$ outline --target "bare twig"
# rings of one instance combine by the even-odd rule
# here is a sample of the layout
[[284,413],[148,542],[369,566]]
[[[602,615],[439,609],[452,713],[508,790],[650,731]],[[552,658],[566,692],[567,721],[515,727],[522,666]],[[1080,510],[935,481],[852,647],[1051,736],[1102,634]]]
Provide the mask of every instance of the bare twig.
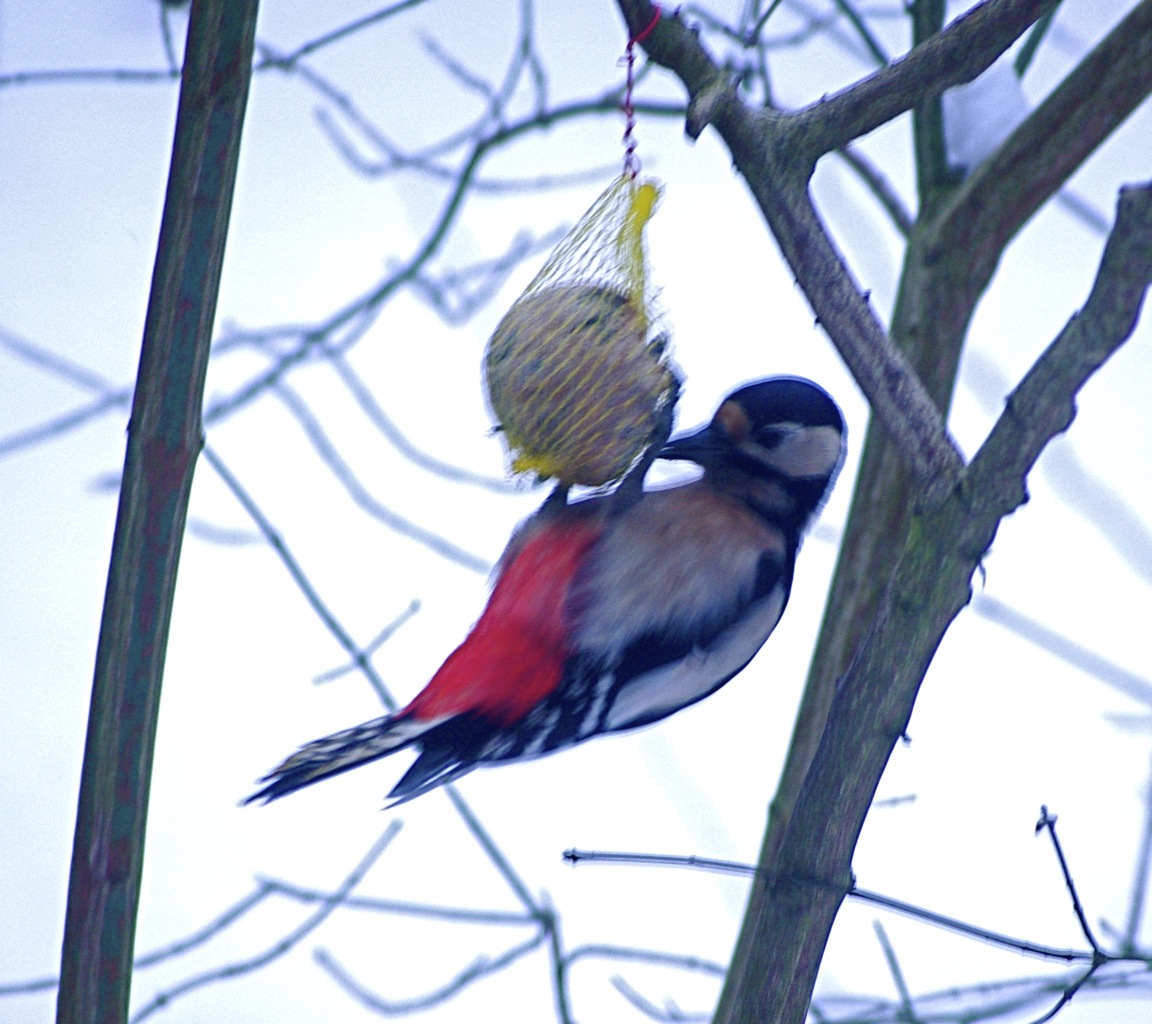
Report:
[[384,409],[360,376],[342,353],[334,352],[327,361],[358,406],[376,429],[398,453],[422,469],[451,482],[474,486],[496,493],[516,493],[520,488],[504,479],[484,475],[444,461],[418,448],[400,429]]
[[543,928],[532,937],[494,957],[480,956],[443,985],[428,993],[405,999],[388,999],[371,990],[360,982],[327,950],[320,948],[314,952],[315,962],[330,975],[341,988],[368,1009],[385,1016],[395,1016],[425,1011],[443,1003],[456,996],[471,984],[501,971],[538,948],[547,937],[547,932]]
[[401,821],[393,820],[340,885],[320,906],[299,925],[261,953],[190,977],[157,994],[133,1015],[131,1024],[137,1024],[170,1005],[172,1001],[207,985],[239,977],[260,969],[289,952],[328,918],[360,882],[391,843],[400,830]]
[[[1093,951],[1061,949],[1010,936],[914,905],[885,895],[861,888],[853,883],[845,894],[849,898],[880,907],[944,929],[1027,955],[1066,963],[1091,962],[1096,955]],[[575,850],[565,851],[564,859],[574,864],[582,861],[640,866],[684,867],[722,873],[773,879],[771,874],[758,867],[744,863],[694,856]],[[812,880],[782,879],[777,876],[773,880],[814,888],[831,889],[835,887]],[[1143,957],[1131,957],[1139,961]]]
[[390,710],[394,710],[398,705],[365,653],[356,643],[324,602],[288,546],[247,490],[211,446],[205,445],[202,458],[212,467],[253,521],[266,541],[277,555],[319,619],[333,635],[368,681],[379,699]]
[[1064,880],[1072,901],[1074,911],[1079,922],[1083,933],[1098,958],[1105,956],[1094,935],[1080,901],[1079,896],[1056,831],[1057,817],[1049,813],[1047,806],[1041,806],[1040,815],[1035,827],[1036,835],[1043,831],[1048,833],[1058,860]]
[[894,948],[883,926],[879,920],[874,920],[873,926],[898,994],[901,1010],[901,1019],[909,1024],[920,1024],[920,1019],[916,1013],[913,998],[909,989]]
[[[1047,449],[1039,467],[1057,497],[1096,530],[1124,561],[1127,567],[1147,584],[1152,585],[1152,529],[1145,521],[1144,515],[1079,455],[1072,439],[1065,437]],[[1009,379],[987,354],[971,351],[966,354],[966,379],[972,392],[987,413],[998,414],[1003,407],[1003,397],[1012,389]]]
[[360,33],[366,28],[380,23],[423,4],[427,0],[400,0],[352,21],[336,29],[331,30],[283,55],[274,62],[269,61],[260,66],[292,67],[303,58],[344,39]]
[[301,427],[307,439],[322,462],[331,472],[357,506],[392,531],[417,543],[443,558],[474,572],[486,574],[491,570],[492,564],[479,556],[465,550],[446,538],[403,516],[386,506],[372,495],[355,474],[336,446],[328,437],[321,423],[301,397],[282,379],[272,386],[272,392],[286,407]]
[[914,222],[913,216],[906,206],[903,199],[889,180],[876,166],[855,147],[845,146],[836,152],[866,185],[902,235],[906,237],[911,233]]
[[1100,965],[1095,963],[1064,989],[1055,1005],[1047,1012],[1029,1024],[1046,1024],[1055,1018],[1058,1014],[1096,973]]
[[973,600],[971,607],[976,614],[1007,629],[1023,639],[1147,707],[1152,709],[1152,681],[1128,670],[1090,649],[1047,627],[1031,617],[987,594],[979,594]]
[[1120,938],[1122,951],[1126,953],[1134,953],[1139,941],[1142,922],[1146,907],[1147,891],[1149,876],[1152,871],[1152,770],[1150,772],[1144,795],[1144,819],[1142,824],[1139,847],[1133,871],[1132,884],[1125,926]]
[[[146,968],[181,955],[207,943],[266,900],[272,892],[272,885],[258,881],[254,890],[227,908],[213,919],[190,935],[137,957],[134,963],[134,970]],[[59,982],[58,976],[18,982],[0,984],[0,996],[30,993],[55,989]]]
[[[392,914],[458,923],[492,926],[537,926],[540,920],[531,913],[472,909],[465,907],[445,906],[373,897],[349,895],[342,900],[343,909]],[[305,903],[326,902],[335,897],[331,891],[300,886],[278,879],[263,877],[257,881],[267,892]]]
[[612,985],[628,1003],[653,1020],[675,1024],[679,1022],[704,1022],[711,1019],[711,1014],[707,1012],[689,1013],[682,1011],[670,1000],[666,1000],[664,1007],[660,1007],[646,998],[621,976],[615,975],[609,980]]
[[[385,643],[405,624],[418,613],[421,608],[421,602],[417,599],[413,599],[405,610],[384,626],[378,634],[361,649],[364,656],[369,657]],[[356,670],[358,666],[354,662],[336,667],[318,675],[313,678],[313,684],[321,684],[329,682]]]

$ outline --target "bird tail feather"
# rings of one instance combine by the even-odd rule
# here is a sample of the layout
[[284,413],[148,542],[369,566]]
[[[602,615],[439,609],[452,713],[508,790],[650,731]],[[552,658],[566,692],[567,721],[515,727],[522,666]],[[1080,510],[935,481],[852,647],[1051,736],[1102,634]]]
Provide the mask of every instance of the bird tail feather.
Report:
[[245,805],[259,800],[267,803],[314,783],[386,756],[411,744],[440,723],[440,719],[416,719],[408,714],[385,716],[333,734],[306,744],[258,781],[267,784],[244,800]]

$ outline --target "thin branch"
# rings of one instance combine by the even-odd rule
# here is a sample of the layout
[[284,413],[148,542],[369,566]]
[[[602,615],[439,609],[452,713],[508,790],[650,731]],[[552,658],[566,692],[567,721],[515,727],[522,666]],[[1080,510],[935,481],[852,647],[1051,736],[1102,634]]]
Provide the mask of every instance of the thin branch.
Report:
[[[1117,205],[1116,223],[1106,245],[1093,288],[1085,304],[1038,359],[1009,398],[1006,409],[972,461],[967,474],[973,493],[1013,494],[1017,501],[1023,500],[1022,481],[1046,444],[1070,425],[1075,413],[1074,396],[1090,377],[1128,338],[1135,326],[1152,278],[1152,184],[1122,188]],[[1152,13],[1152,1],[1145,4]]]
[[860,39],[869,54],[877,66],[883,67],[890,63],[890,58],[879,41],[871,31],[866,22],[862,13],[856,9],[850,0],[833,0],[833,4],[844,16]]
[[453,784],[441,787],[458,814],[506,883],[527,911],[535,915],[546,925],[550,916],[532,895],[524,881],[515,870],[507,857],[481,823],[469,804],[463,798]]
[[360,882],[391,843],[402,827],[401,822],[394,819],[335,891],[310,915],[299,925],[274,944],[255,956],[234,962],[190,977],[155,995],[132,1016],[132,1024],[137,1024],[170,1005],[172,1001],[204,986],[239,977],[260,969],[289,952],[328,918]]
[[879,168],[857,148],[852,146],[844,146],[836,152],[865,184],[887,214],[900,234],[906,238],[910,235],[914,222],[913,216],[892,184]]
[[1057,1016],[1060,1012],[1095,974],[1101,965],[1094,963],[1078,978],[1065,988],[1057,1002],[1049,1011],[1029,1024],[1047,1024]]
[[71,411],[28,428],[16,431],[0,439],[0,459],[69,433],[115,409],[121,409],[130,403],[131,390],[121,390],[85,403]]
[[361,410],[375,428],[396,451],[409,461],[424,470],[451,482],[473,486],[496,493],[519,493],[521,488],[506,480],[477,473],[444,461],[420,449],[401,431],[342,353],[334,352],[327,361]]
[[[344,909],[391,914],[460,923],[490,926],[539,926],[537,915],[516,912],[468,909],[464,907],[452,907],[383,898],[349,895],[341,902]],[[331,891],[300,886],[274,878],[261,877],[258,882],[267,892],[305,903],[327,902],[335,897]]]
[[187,534],[209,543],[232,547],[248,546],[262,543],[263,539],[259,534],[246,529],[224,527],[195,516],[189,516],[186,525]]
[[1057,857],[1065,883],[1071,898],[1074,911],[1082,931],[1098,959],[1106,956],[1098,943],[1088,922],[1059,839],[1056,830],[1057,817],[1051,814],[1046,806],[1042,806],[1039,819],[1035,827],[1036,834],[1047,830]]
[[1051,25],[1059,6],[1059,4],[1045,14],[1034,25],[1021,46],[1013,61],[1013,69],[1017,77],[1022,79],[1026,73],[1039,47]]
[[900,1002],[901,1011],[900,1018],[910,1024],[920,1024],[920,1020],[915,1011],[914,1002],[898,960],[896,953],[884,928],[880,921],[876,919],[873,923],[874,930],[880,945],[894,983]]
[[[1065,438],[1062,442],[1048,447],[1038,466],[1058,498],[1098,532],[1120,557],[1131,571],[1146,583],[1152,586],[1152,532],[1143,515],[1078,455],[1072,440]],[[970,350],[966,355],[966,379],[971,391],[987,413],[998,415],[1003,406],[1003,397],[1012,389],[1009,379],[988,355]]]
[[246,489],[210,445],[205,445],[201,456],[212,467],[253,521],[267,542],[279,558],[316,615],[343,648],[372,687],[378,698],[388,710],[395,710],[398,705],[365,653],[355,642],[325,603],[281,536]]
[[319,50],[360,32],[366,28],[422,5],[427,0],[400,0],[324,34],[304,44],[284,55],[274,62],[269,61],[257,67],[272,66],[291,67],[296,64],[303,58]]
[[189,935],[140,956],[134,962],[134,969],[146,968],[182,955],[209,942],[262,903],[272,894],[272,886],[258,879],[254,890],[234,903],[205,925]]
[[455,81],[467,91],[474,92],[495,108],[499,101],[496,89],[486,80],[470,70],[454,57],[430,34],[421,32],[419,36],[421,44],[428,55]]
[[[967,1024],[978,1021],[997,1020],[1029,1010],[1055,992],[1060,992],[1076,982],[1083,972],[1079,971],[1071,978],[1030,977],[956,987],[920,995],[917,999],[922,1015],[933,1021]],[[821,996],[814,1004],[813,1019],[826,1024],[900,1024],[901,1009],[898,1003],[883,999],[846,995]],[[1095,975],[1091,980],[1093,991],[1127,992],[1137,994],[1148,987],[1145,967],[1126,972],[1114,972],[1110,975]]]
[[115,391],[115,385],[103,376],[59,353],[20,336],[0,326],[0,345],[27,364],[39,367],[54,376],[88,391],[103,395]]
[[[954,184],[954,174],[949,165],[945,136],[942,94],[938,93],[923,98],[912,107],[913,147],[918,196],[922,213],[929,213],[936,208],[950,185]],[[910,9],[913,43],[917,48],[935,38],[943,28],[947,6],[945,0],[915,0]]]
[[314,960],[349,995],[366,1008],[383,1016],[396,1016],[425,1011],[452,999],[471,984],[501,971],[533,951],[543,943],[547,934],[542,928],[536,935],[495,957],[480,956],[445,984],[430,992],[412,998],[395,1000],[388,999],[369,989],[360,982],[324,948],[318,948],[314,953]]
[[[489,302],[517,268],[530,258],[550,252],[567,233],[569,226],[558,226],[538,238],[525,231],[519,231],[503,254],[466,266],[447,270],[437,275],[423,274],[413,281],[413,288],[446,323],[457,326],[470,320],[477,310]],[[610,180],[616,173],[615,168],[597,168],[598,181]]]
[[1128,953],[1135,952],[1140,937],[1141,927],[1146,906],[1149,877],[1152,872],[1152,770],[1150,770],[1144,796],[1144,817],[1140,837],[1139,847],[1134,867],[1126,923],[1121,937],[1122,951]]
[[[137,957],[134,962],[134,970],[146,968],[181,955],[210,941],[264,901],[272,892],[272,885],[259,881],[254,890],[237,901],[211,921],[188,936]],[[0,984],[0,996],[31,993],[55,989],[60,979],[54,976],[26,981]]]
[[668,1000],[663,1008],[648,1000],[621,976],[615,975],[609,980],[612,985],[630,1005],[653,1020],[675,1024],[679,1022],[705,1022],[711,1020],[711,1012],[685,1013]]
[[[1013,937],[862,888],[853,883],[845,894],[849,898],[887,909],[944,929],[1027,955],[1070,963],[1092,961],[1097,953],[1057,948]],[[834,886],[811,879],[786,878],[745,863],[693,856],[572,850],[564,852],[564,859],[573,864],[583,861],[626,865],[684,867],[721,873],[755,877],[813,889],[835,890]]]
[[180,71],[180,60],[177,56],[172,32],[171,17],[171,4],[158,2],[157,7],[159,18],[159,26],[163,48],[169,72],[178,75]]
[[282,379],[273,386],[272,392],[286,407],[299,424],[320,460],[331,472],[357,506],[392,531],[419,544],[441,557],[471,571],[486,574],[491,571],[492,563],[463,549],[448,539],[425,528],[390,509],[372,495],[355,474],[334,443],[329,439],[320,422],[300,396]]
[[[421,610],[421,602],[417,599],[413,599],[405,610],[384,626],[378,634],[361,649],[364,657],[370,657],[404,625]],[[316,684],[327,683],[357,670],[357,664],[350,662],[344,665],[331,669],[314,677],[312,681]]]
[[1061,206],[1074,218],[1100,236],[1106,236],[1110,228],[1110,221],[1090,203],[1069,188],[1063,187],[1056,195],[1056,202]]
[[986,594],[979,594],[972,601],[971,608],[976,614],[1006,629],[1042,650],[1100,681],[1129,698],[1142,704],[1147,708],[1152,708],[1152,681],[1128,670],[1090,649],[1072,640],[995,598]]
[[591,943],[573,947],[564,958],[565,965],[569,968],[578,961],[586,959],[603,959],[642,963],[659,966],[665,966],[697,972],[717,977],[723,977],[727,970],[726,966],[717,962],[694,956],[666,953],[655,950],[601,943]]
[[574,1024],[571,1010],[569,992],[569,974],[565,960],[559,915],[553,909],[545,894],[542,900],[542,909],[547,915],[547,927],[549,938],[549,955],[554,1003],[559,1024]]
[[0,89],[5,87],[48,84],[139,83],[170,82],[179,80],[181,72],[161,69],[135,69],[74,68],[64,69],[27,70],[0,74]]

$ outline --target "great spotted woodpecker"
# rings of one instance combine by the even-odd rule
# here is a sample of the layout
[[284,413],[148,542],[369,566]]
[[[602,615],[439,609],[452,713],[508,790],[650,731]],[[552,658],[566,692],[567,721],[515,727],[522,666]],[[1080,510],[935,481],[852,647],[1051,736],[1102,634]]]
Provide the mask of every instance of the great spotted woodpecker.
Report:
[[422,691],[404,709],[307,744],[260,780],[266,784],[247,801],[273,799],[415,744],[421,753],[388,795],[398,801],[411,799],[483,765],[534,758],[599,735],[646,726],[710,695],[743,669],[769,637],[787,604],[800,537],[829,492],[844,455],[845,425],[838,407],[822,388],[801,378],[778,377],[743,386],[724,400],[708,426],[672,440],[659,452],[660,458],[695,462],[704,474],[693,482],[644,492],[640,499],[621,503],[613,494],[567,503],[563,494],[548,500],[513,536],[500,561],[490,599],[479,620]]

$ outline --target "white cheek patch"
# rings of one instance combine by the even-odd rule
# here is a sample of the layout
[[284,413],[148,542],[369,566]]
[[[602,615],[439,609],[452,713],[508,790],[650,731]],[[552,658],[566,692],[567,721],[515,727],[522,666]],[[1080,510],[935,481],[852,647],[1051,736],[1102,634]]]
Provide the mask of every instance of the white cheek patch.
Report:
[[770,635],[781,615],[784,595],[778,587],[766,598],[749,609],[750,614],[717,636],[710,650],[695,649],[686,658],[639,676],[625,685],[610,709],[605,722],[608,731],[627,728],[634,723],[664,716],[709,694],[723,680],[740,670],[756,653]]
[[766,456],[765,461],[792,478],[816,478],[830,475],[839,463],[841,457],[843,438],[841,432],[830,426],[801,428],[788,436]]

